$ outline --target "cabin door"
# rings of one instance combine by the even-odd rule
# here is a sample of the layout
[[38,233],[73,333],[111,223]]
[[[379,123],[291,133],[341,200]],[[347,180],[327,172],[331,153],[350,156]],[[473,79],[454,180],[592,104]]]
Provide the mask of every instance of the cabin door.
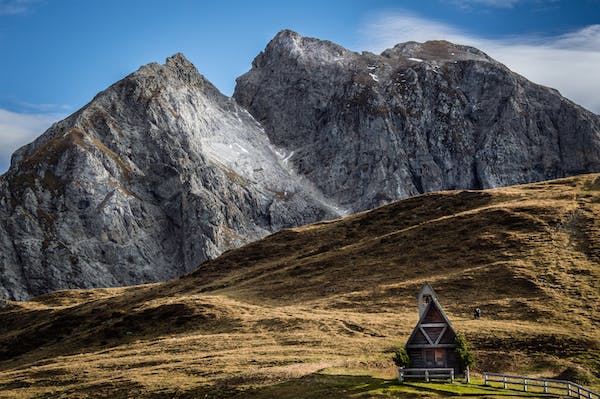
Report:
[[447,367],[446,350],[444,349],[425,349],[424,351],[425,367],[430,368],[443,368]]
[[446,350],[444,349],[435,349],[434,352],[434,357],[435,367],[443,368],[447,366],[446,357]]
[[425,349],[424,352],[425,367],[430,368],[435,367],[435,350],[433,349]]

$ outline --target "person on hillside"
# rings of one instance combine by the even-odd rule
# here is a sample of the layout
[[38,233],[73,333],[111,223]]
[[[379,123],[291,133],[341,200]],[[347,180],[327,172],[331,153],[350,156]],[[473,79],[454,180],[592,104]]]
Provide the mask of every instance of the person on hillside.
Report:
[[479,319],[481,316],[481,311],[479,307],[477,307],[474,311],[474,317],[475,319]]

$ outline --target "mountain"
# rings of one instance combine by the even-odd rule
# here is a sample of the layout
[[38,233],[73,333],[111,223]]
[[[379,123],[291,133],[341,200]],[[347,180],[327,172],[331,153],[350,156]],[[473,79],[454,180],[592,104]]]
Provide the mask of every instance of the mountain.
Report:
[[[396,372],[391,360],[392,351],[405,343],[418,319],[416,295],[426,280],[433,286],[455,330],[465,335],[477,359],[476,370],[551,377],[564,376],[600,388],[600,289],[600,175],[594,174],[534,184],[484,191],[449,191],[418,196],[344,218],[281,231],[209,261],[190,274],[166,283],[122,288],[68,291],[46,294],[28,302],[9,302],[0,312],[0,392],[7,397],[39,397],[316,398],[431,397],[450,389],[452,384],[399,386],[393,383]],[[475,386],[479,397],[519,395],[518,391],[496,391]],[[482,319],[474,320],[470,314],[476,306],[482,309]]]
[[233,98],[224,97],[181,53],[169,58],[165,65],[147,64],[101,93],[80,110],[47,130],[42,136],[14,153],[9,171],[0,178],[0,297],[20,299],[60,289],[116,286],[162,281],[189,272],[205,261],[278,230],[367,209],[424,192],[460,188],[479,189],[540,180],[600,170],[600,118],[565,99],[554,90],[538,86],[517,75],[478,50],[441,41],[400,44],[378,55],[352,52],[330,42],[304,37],[292,31],[281,31],[254,61],[252,69],[238,79]]
[[298,171],[342,207],[355,211],[369,209],[388,202],[422,193],[447,189],[482,189],[545,180],[600,170],[600,117],[565,99],[555,90],[532,83],[475,48],[439,41],[401,43],[377,55],[368,52],[356,53],[330,42],[306,37],[285,29],[279,33],[253,61],[251,70],[237,79],[234,98],[262,124],[273,143],[292,154],[289,160]]
[[282,228],[333,217],[340,214],[286,164],[285,154],[273,146],[258,123],[231,99],[224,96],[180,54],[167,59],[166,65],[152,64],[146,65],[96,96],[90,103],[66,119],[53,125],[41,137],[14,153],[9,171],[0,178],[0,296],[19,299],[59,289],[127,285],[166,280],[194,269],[201,263],[227,250],[257,239]]

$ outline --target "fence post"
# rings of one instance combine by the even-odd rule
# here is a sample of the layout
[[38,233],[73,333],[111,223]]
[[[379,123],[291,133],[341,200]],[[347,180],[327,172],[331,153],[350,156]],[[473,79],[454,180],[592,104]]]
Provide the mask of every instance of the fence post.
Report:
[[567,383],[567,396],[571,396],[571,384]]
[[451,372],[451,383],[454,383],[454,369],[452,369]]
[[578,398],[581,398],[581,390],[580,386],[577,386],[577,394]]
[[484,374],[484,385],[488,385],[488,376],[486,372],[482,373]]
[[466,368],[466,383],[469,384],[470,384],[470,370],[468,365]]
[[505,375],[503,378],[503,388],[506,389],[507,389],[507,378]]
[[544,393],[548,393],[548,385],[547,381],[544,381],[544,385],[543,389]]
[[425,376],[426,382],[429,382],[429,371],[427,368],[425,371]]
[[402,367],[398,369],[399,371],[399,382],[401,382],[401,384],[404,380],[404,372],[403,367]]
[[527,392],[527,379],[524,378],[523,381],[523,386],[524,392]]

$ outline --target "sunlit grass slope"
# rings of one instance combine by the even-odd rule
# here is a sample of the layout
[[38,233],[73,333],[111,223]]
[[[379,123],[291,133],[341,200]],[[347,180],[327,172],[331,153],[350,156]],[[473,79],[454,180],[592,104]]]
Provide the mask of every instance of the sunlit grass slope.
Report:
[[[431,282],[456,329],[466,335],[478,358],[477,369],[548,376],[569,375],[593,385],[598,383],[600,359],[600,175],[587,175],[548,182],[486,191],[462,191],[427,194],[338,220],[285,230],[208,262],[189,275],[167,283],[124,288],[58,292],[20,303],[12,302],[0,312],[0,397],[265,397],[285,397],[285,391],[303,397],[417,397],[459,394],[458,390],[444,393],[413,386],[397,387],[387,379],[395,377],[389,351],[405,342],[417,320],[416,294],[425,281]],[[483,312],[482,320],[471,320],[471,311],[477,305]]]

